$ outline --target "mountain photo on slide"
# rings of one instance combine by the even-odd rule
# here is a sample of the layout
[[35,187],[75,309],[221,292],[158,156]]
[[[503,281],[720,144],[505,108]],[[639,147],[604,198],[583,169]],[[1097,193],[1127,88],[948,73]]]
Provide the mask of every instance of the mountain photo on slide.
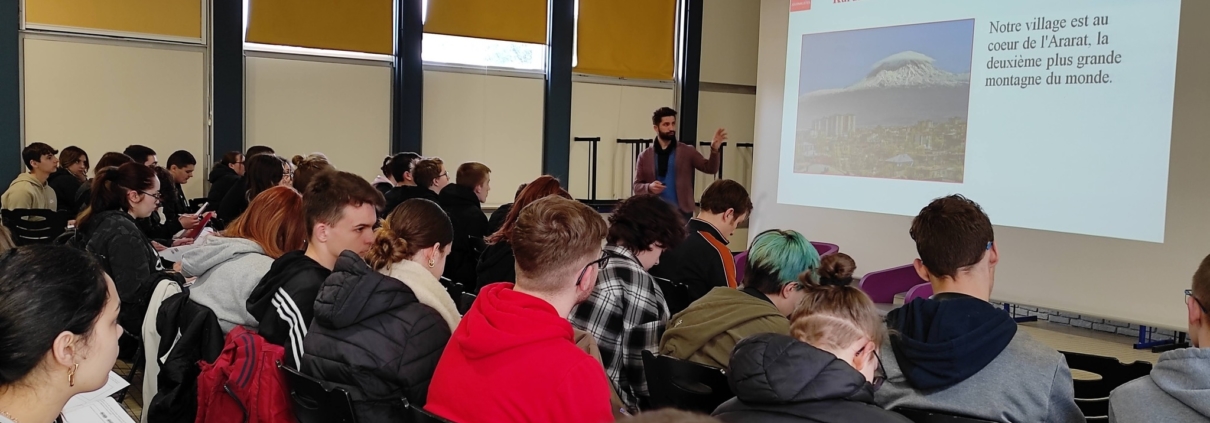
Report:
[[961,183],[964,177],[974,20],[962,20],[803,35],[795,137],[794,172],[800,173]]

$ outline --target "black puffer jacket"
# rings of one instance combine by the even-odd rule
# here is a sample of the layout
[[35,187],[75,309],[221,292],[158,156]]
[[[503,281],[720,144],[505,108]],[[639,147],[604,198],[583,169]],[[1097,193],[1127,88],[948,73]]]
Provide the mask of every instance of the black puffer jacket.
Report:
[[142,233],[129,213],[119,210],[101,211],[90,217],[71,242],[73,246],[87,250],[94,255],[114,281],[116,289],[122,303],[119,319],[122,326],[132,333],[141,333],[141,327],[147,305],[146,301],[155,282],[154,277],[158,272],[164,270],[158,255],[151,246],[151,241]]
[[475,268],[480,255],[486,247],[485,238],[488,234],[488,219],[481,209],[481,204],[473,188],[455,184],[448,184],[442,191],[439,197],[439,204],[449,216],[454,230],[454,239],[451,252],[447,259],[443,276],[469,287],[476,279]]
[[207,210],[216,211],[229,190],[239,182],[241,176],[227,165],[217,164],[207,177],[211,185],[207,197],[208,205]]
[[353,397],[358,420],[364,423],[409,421],[401,397],[416,405],[425,405],[430,382],[440,357],[451,336],[449,326],[435,310],[419,302],[412,290],[401,281],[375,272],[358,255],[346,250],[339,258],[333,271],[321,288],[314,305],[314,318],[304,342],[303,372],[319,379],[334,383],[349,390]]
[[833,355],[790,337],[778,334],[760,334],[745,339],[735,346],[730,361],[729,385],[738,396],[724,403],[712,414],[725,422],[798,423],[805,422],[833,423],[852,422],[875,423],[911,423],[905,417],[882,409],[873,403],[873,390],[862,375],[851,366]]
[[434,202],[438,202],[438,194],[429,189],[416,186],[403,185],[392,188],[385,193],[384,196],[386,202],[380,217],[384,218],[402,203],[410,199],[417,198],[421,198],[430,200]]
[[476,282],[474,290],[476,294],[486,285],[499,282],[516,283],[515,256],[511,245],[508,241],[502,240],[487,247],[481,255],[476,267]]
[[85,182],[80,181],[76,176],[69,171],[60,167],[48,179],[48,185],[55,191],[59,210],[64,211],[76,212],[78,210],[75,199],[75,194]]

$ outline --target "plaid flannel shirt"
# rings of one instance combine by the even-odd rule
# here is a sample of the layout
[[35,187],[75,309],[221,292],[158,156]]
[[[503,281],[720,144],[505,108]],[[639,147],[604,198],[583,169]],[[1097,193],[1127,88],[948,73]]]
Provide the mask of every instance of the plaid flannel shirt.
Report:
[[635,255],[622,247],[608,246],[604,248],[609,257],[598,275],[595,289],[589,298],[574,309],[569,319],[574,326],[592,334],[598,343],[606,373],[626,406],[634,412],[639,411],[639,397],[649,396],[641,354],[641,350],[658,351],[659,341],[670,317],[662,291],[653,278],[642,266]]

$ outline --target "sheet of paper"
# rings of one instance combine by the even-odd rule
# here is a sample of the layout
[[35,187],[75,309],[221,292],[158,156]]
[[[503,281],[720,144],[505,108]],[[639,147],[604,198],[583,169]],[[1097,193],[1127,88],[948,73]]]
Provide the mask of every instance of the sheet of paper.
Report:
[[67,411],[63,413],[63,420],[67,423],[136,423],[119,404],[111,397],[106,397],[100,401],[97,401],[71,411]]
[[94,391],[78,394],[72,397],[67,403],[64,408],[65,412],[88,406],[92,403],[100,401],[103,399],[111,396],[122,389],[128,387],[129,383],[115,372],[110,371],[106,384],[101,388]]
[[205,238],[212,235],[215,231],[211,228],[208,227],[202,230],[202,231],[192,244],[167,248],[159,252],[160,257],[172,262],[180,262],[185,252],[190,250],[201,244]]

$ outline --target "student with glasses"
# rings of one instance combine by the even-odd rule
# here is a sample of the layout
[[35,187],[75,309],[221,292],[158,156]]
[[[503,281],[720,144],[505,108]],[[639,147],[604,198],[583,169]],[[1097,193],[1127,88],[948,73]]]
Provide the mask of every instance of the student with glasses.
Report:
[[454,332],[440,359],[429,388],[426,410],[449,420],[463,422],[613,422],[610,404],[610,383],[601,364],[576,346],[568,317],[575,305],[587,299],[596,285],[606,228],[604,220],[591,208],[576,201],[549,195],[532,203],[521,211],[511,237],[516,260],[517,284],[498,283],[485,286]]
[[1185,290],[1185,298],[1189,337],[1192,347],[1165,352],[1161,355],[1149,375],[1123,385],[1114,390],[1110,396],[1108,415],[1110,422],[1132,423],[1139,422],[1210,422],[1210,309],[1206,308],[1210,301],[1210,256],[1206,256],[1192,277],[1192,289]]
[[160,205],[159,181],[154,171],[141,163],[132,162],[99,170],[92,183],[90,205],[76,218],[79,231],[71,243],[92,253],[113,279],[122,304],[118,322],[130,333],[142,333],[141,326],[147,306],[146,302],[156,274],[164,269],[150,241],[138,227],[135,220],[149,217]]
[[727,423],[757,421],[771,423],[811,422],[824,423],[840,422],[907,423],[908,419],[874,404],[874,394],[886,379],[878,352],[885,336],[886,328],[871,299],[863,291],[849,285],[819,286],[804,280],[804,299],[791,318],[791,336],[770,333],[752,336],[741,341],[732,353],[729,377],[731,386],[737,396],[717,408],[714,415]]

